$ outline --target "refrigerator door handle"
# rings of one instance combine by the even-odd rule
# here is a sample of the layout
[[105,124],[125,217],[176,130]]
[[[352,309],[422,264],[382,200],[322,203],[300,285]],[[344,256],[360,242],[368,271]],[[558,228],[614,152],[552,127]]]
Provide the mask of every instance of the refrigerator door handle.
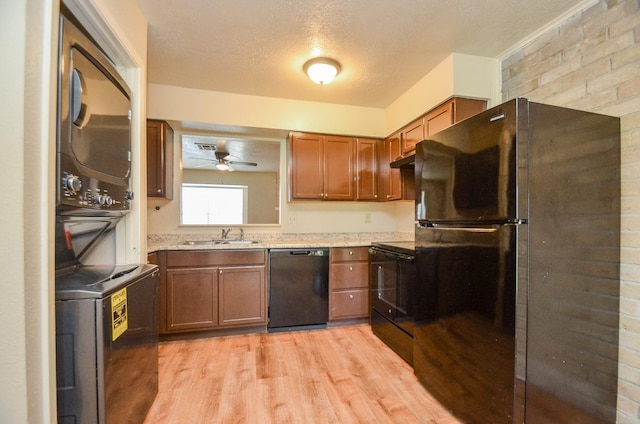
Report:
[[527,224],[527,219],[516,219],[514,220],[496,222],[486,221],[462,222],[438,222],[420,221],[416,222],[416,228],[427,228],[450,229],[473,228],[498,228],[503,225],[516,225]]
[[501,225],[491,225],[474,227],[464,226],[446,226],[436,225],[432,228],[437,228],[438,230],[445,231],[457,231],[464,230],[468,232],[486,233],[490,233],[498,231]]

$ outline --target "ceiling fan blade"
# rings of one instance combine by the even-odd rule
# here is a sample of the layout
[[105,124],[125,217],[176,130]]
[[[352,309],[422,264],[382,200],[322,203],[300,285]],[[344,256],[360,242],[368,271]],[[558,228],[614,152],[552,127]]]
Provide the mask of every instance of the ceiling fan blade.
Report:
[[195,165],[194,168],[196,168],[209,167],[213,165],[213,162],[208,162],[210,163],[199,164],[201,165]]
[[245,166],[257,166],[257,163],[253,162],[235,161],[228,161],[228,164],[231,164]]

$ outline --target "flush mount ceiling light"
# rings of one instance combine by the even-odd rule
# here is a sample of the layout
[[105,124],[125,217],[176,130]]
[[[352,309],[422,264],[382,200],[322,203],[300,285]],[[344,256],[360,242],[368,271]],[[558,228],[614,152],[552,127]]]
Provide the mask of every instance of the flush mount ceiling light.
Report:
[[325,85],[331,82],[341,69],[340,64],[336,61],[330,58],[318,57],[308,61],[304,64],[303,69],[310,79],[314,82],[321,85]]

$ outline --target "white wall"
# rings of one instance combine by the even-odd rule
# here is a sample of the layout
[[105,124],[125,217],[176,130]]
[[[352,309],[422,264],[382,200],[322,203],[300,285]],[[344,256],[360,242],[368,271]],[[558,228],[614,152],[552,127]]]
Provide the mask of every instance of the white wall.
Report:
[[3,133],[3,153],[0,157],[0,175],[5,183],[2,190],[3,211],[0,215],[0,232],[2,236],[0,247],[0,265],[2,272],[0,287],[5,302],[0,310],[0,319],[6,326],[0,354],[0,423],[50,423],[55,406],[55,391],[51,391],[56,374],[52,369],[52,337],[48,306],[51,302],[50,278],[53,270],[48,245],[51,204],[46,182],[51,174],[47,142],[52,134],[50,125],[52,52],[51,33],[57,27],[52,17],[57,7],[45,0],[0,2],[0,42],[5,60],[0,70],[0,116]]
[[338,134],[379,137],[384,135],[384,111],[380,109],[324,103],[226,93],[153,84],[148,85],[148,118],[218,124],[248,127],[305,131]]

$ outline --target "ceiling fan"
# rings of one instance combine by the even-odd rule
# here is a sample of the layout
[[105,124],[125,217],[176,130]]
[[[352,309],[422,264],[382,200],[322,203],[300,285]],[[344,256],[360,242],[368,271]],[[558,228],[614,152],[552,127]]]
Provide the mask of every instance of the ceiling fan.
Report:
[[233,165],[248,166],[257,166],[257,163],[253,162],[243,161],[238,161],[232,160],[232,157],[228,151],[224,150],[224,145],[218,146],[212,144],[196,143],[196,144],[200,150],[213,151],[215,156],[215,165],[218,170],[227,170],[233,172],[235,169]]

